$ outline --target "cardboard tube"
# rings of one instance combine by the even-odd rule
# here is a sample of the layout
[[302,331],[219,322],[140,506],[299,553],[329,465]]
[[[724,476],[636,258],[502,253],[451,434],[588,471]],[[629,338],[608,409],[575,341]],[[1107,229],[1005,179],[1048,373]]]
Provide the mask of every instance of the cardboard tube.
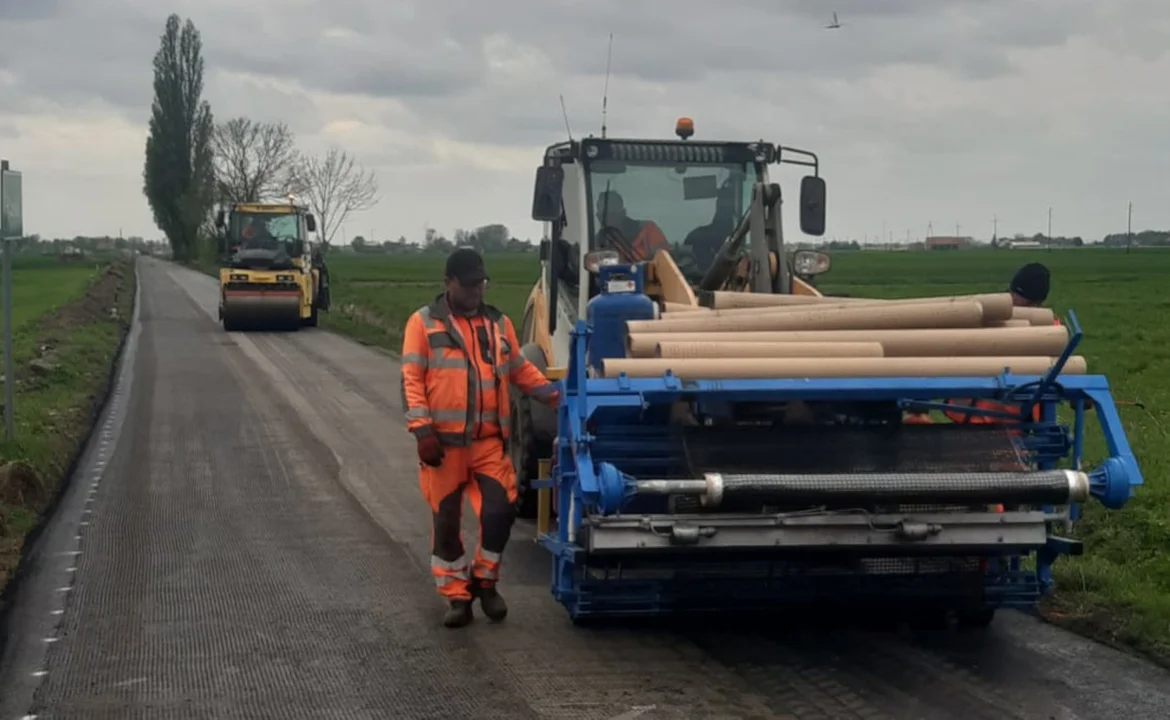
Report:
[[719,342],[693,342],[661,341],[656,345],[655,356],[661,358],[810,358],[833,357],[883,357],[883,346],[877,342],[793,342],[789,343]]
[[664,313],[669,312],[675,313],[680,312],[688,312],[699,311],[709,313],[710,309],[696,305],[690,305],[674,302],[664,301],[662,305],[662,309]]
[[650,333],[631,334],[627,338],[627,354],[631,357],[645,358],[653,356],[660,342],[881,342],[885,357],[1010,356],[1057,356],[1063,352],[1069,340],[1067,329],[1061,326],[1029,327],[1023,328],[990,328],[970,329],[797,331],[793,332],[775,331],[727,333],[722,332]]
[[1055,321],[1055,314],[1050,308],[1028,307],[1014,307],[1011,320],[1026,320],[1033,326],[1053,325]]
[[986,323],[986,327],[1031,327],[1032,323],[1029,321],[1024,319],[1011,319],[1002,321],[990,323]]
[[748,293],[726,291],[716,291],[709,293],[701,293],[700,302],[704,306],[717,310],[741,308],[755,308],[767,306],[816,305],[833,303],[844,304],[858,300],[854,298],[844,298],[804,295],[784,294]]
[[[1058,358],[1050,357],[995,357],[876,358],[738,358],[734,359],[674,358],[612,358],[601,361],[604,377],[614,377],[621,373],[637,378],[659,377],[669,371],[682,380],[816,378],[903,377],[995,377],[1008,368],[1011,373],[1019,375],[1043,375],[1054,365]],[[1071,356],[1062,370],[1062,374],[1085,374],[1087,365],[1083,356]]]
[[[1007,293],[967,296],[969,297],[917,298],[886,300],[860,300],[848,305],[832,302],[816,305],[814,309],[871,306],[879,305],[885,308],[941,304],[960,304],[972,301],[978,301],[983,308],[984,326],[993,326],[997,323],[1008,321],[1012,318],[1013,310],[1011,295]],[[777,305],[716,310],[711,313],[717,317],[739,317],[764,313],[780,313],[799,312],[813,309],[806,305]]]
[[635,320],[626,322],[626,335],[642,332],[751,331],[872,329],[981,328],[983,321],[983,307],[977,301],[967,301],[890,307],[874,306],[810,308],[797,311],[779,313],[775,312],[731,317],[684,317],[655,320]]

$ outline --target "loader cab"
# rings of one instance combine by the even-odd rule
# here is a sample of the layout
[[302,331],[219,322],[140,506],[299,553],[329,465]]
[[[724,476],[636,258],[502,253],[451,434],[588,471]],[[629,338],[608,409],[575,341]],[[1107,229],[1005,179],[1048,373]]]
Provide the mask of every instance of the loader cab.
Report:
[[[544,238],[541,244],[542,282],[548,313],[553,356],[560,361],[568,355],[569,333],[577,318],[584,317],[588,302],[598,292],[597,269],[601,264],[648,260],[656,242],[667,249],[689,283],[696,285],[713,262],[717,252],[751,207],[754,187],[769,187],[769,165],[780,162],[811,166],[815,173],[802,179],[800,227],[805,234],[816,236],[824,234],[825,190],[815,155],[765,142],[692,141],[693,123],[683,117],[676,127],[679,140],[645,140],[590,138],[550,146],[536,176],[532,218],[544,222]],[[803,252],[794,262],[784,254],[782,237],[774,242],[796,276],[810,277],[827,269],[827,257]]]

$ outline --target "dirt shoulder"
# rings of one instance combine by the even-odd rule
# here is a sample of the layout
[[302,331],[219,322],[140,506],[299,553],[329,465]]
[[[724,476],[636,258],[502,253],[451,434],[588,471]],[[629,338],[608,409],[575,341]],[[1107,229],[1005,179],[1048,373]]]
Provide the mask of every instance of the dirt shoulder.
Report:
[[20,357],[14,354],[16,385],[14,409],[15,439],[12,444],[0,443],[0,610],[4,601],[3,587],[18,574],[25,547],[40,532],[84,448],[108,396],[112,382],[114,365],[130,326],[136,285],[133,259],[119,259],[102,269],[90,282],[82,295],[43,316],[36,325],[33,356]]

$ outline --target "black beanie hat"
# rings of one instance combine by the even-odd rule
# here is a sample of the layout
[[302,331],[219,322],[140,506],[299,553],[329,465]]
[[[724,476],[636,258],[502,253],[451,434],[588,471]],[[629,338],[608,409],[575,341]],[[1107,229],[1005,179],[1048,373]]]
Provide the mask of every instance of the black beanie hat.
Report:
[[1033,303],[1039,304],[1044,302],[1049,293],[1050,273],[1045,265],[1038,263],[1030,263],[1021,267],[1012,278],[1009,287],[1010,291]]
[[465,283],[472,283],[485,278],[485,271],[483,258],[477,251],[468,247],[462,247],[455,250],[448,256],[445,269],[445,276],[450,279],[455,279]]

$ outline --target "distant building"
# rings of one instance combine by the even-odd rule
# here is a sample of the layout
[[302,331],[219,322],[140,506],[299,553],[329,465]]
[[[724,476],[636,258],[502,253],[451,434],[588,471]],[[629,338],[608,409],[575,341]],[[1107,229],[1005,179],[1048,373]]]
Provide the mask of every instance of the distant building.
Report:
[[969,246],[971,242],[971,237],[945,236],[930,236],[925,239],[925,248],[930,251],[939,250],[956,250],[965,248]]

